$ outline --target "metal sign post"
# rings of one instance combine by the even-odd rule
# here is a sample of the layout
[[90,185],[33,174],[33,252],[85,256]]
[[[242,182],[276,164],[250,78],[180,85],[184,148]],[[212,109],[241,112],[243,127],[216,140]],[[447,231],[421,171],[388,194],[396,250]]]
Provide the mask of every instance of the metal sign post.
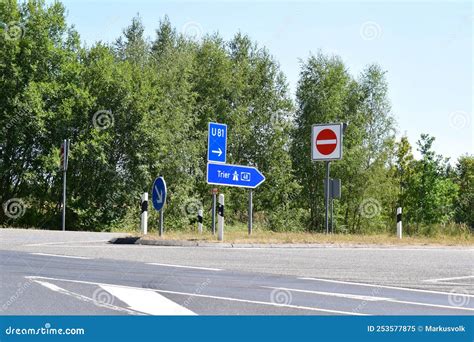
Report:
[[249,194],[248,213],[248,234],[250,235],[252,234],[253,222],[253,194],[252,189],[249,189]]
[[[245,188],[249,188],[248,227],[249,236],[252,232],[253,220],[253,194],[252,190],[265,181],[265,177],[256,167],[226,164],[227,130],[227,126],[224,124],[209,122],[208,131],[207,171],[206,180],[208,184],[232,186]],[[220,214],[220,210],[224,208],[222,200],[224,200],[223,194],[219,194],[219,200],[218,230],[218,240],[223,241],[223,215]],[[212,231],[215,235],[215,218],[216,196],[217,189],[213,189],[212,196]],[[222,232],[221,225],[219,222],[222,222]]]
[[325,227],[326,233],[329,233],[329,211],[330,191],[330,161],[326,161],[325,163],[326,169],[326,177],[325,182],[326,182],[325,203]]
[[152,190],[152,200],[153,206],[155,210],[159,211],[160,215],[159,226],[159,235],[162,236],[163,234],[163,230],[164,220],[163,213],[164,205],[166,201],[167,189],[166,183],[163,177],[159,177],[155,179]]
[[160,237],[163,236],[164,228],[163,229],[164,225],[164,220],[163,209],[162,209],[158,212],[160,213],[159,226],[159,235]]
[[[329,207],[332,201],[330,171],[330,162],[334,160],[338,160],[342,159],[342,143],[343,135],[346,125],[341,123],[335,123],[331,124],[318,124],[312,126],[311,145],[311,157],[313,161],[325,161],[325,191],[324,195],[325,209],[325,229],[326,233],[329,233]],[[332,212],[331,214],[331,227],[332,225]],[[331,206],[331,213],[332,211],[332,204]]]
[[66,185],[67,183],[66,178],[68,163],[68,159],[70,144],[70,140],[68,139],[64,139],[61,148],[61,154],[60,156],[61,160],[61,164],[63,171],[63,191],[62,204],[63,202],[62,211],[62,231],[65,231],[66,209]]

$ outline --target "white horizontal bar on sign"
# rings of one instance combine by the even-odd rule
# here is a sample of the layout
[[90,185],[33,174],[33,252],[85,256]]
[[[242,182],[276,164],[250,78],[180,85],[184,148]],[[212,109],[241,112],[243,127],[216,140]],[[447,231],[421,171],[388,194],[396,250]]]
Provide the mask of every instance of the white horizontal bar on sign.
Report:
[[337,142],[337,140],[335,139],[328,139],[326,140],[317,140],[316,143],[317,145],[321,145],[336,144]]

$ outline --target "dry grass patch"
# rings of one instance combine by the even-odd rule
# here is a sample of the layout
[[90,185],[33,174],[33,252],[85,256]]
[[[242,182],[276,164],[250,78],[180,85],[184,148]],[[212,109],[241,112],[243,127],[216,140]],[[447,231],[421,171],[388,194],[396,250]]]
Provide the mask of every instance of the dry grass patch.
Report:
[[[328,234],[301,232],[277,232],[257,230],[250,237],[246,231],[230,229],[224,233],[224,240],[228,243],[238,243],[247,244],[251,243],[266,244],[298,243],[303,244],[348,244],[365,245],[369,244],[386,245],[444,245],[453,246],[457,245],[466,246],[473,246],[474,242],[471,234],[467,235],[452,236],[448,235],[444,236],[426,237],[422,236],[410,237],[405,237],[401,240],[395,236],[386,234],[368,235],[338,234]],[[184,231],[167,231],[162,238],[154,233],[146,236],[145,239],[184,240],[193,241],[214,242],[218,243],[217,237],[207,232],[200,234],[196,232]]]

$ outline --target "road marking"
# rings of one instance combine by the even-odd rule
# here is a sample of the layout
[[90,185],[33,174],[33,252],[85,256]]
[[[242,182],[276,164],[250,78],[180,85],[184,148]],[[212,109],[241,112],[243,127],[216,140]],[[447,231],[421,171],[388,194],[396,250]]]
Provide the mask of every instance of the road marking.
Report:
[[145,291],[142,289],[136,289],[119,286],[104,285],[100,285],[100,287],[127,304],[128,304],[130,309],[152,315],[195,315],[195,313],[190,310],[155,292]]
[[314,294],[328,296],[332,296],[345,298],[352,299],[367,301],[382,301],[389,300],[389,298],[370,296],[356,295],[352,294],[340,293],[334,293],[330,292],[318,291],[298,289],[280,287],[260,286],[264,288],[285,290],[292,292],[297,292]]
[[177,265],[171,264],[153,263],[147,263],[147,265],[152,265],[168,267],[183,268],[195,269],[213,271],[222,271],[222,269],[212,268],[203,267],[191,266]]
[[[352,285],[370,287],[382,288],[398,290],[405,291],[417,292],[428,293],[448,295],[455,295],[456,293],[443,292],[439,291],[427,290],[408,288],[399,287],[383,285],[370,284],[345,281],[332,280],[326,279],[306,277],[301,277],[297,279],[308,280],[334,283]],[[474,295],[462,294],[464,296],[472,298],[474,297]]]
[[209,295],[205,295],[193,293],[178,292],[174,291],[162,290],[154,290],[161,293],[165,293],[197,297],[214,299],[231,301],[247,303],[253,304],[266,305],[278,307],[292,308],[297,309],[313,311],[324,312],[336,314],[353,315],[366,315],[360,313],[343,311],[326,309],[304,306],[295,305],[287,304],[282,304],[270,302],[259,301],[228,297],[217,296]]
[[[91,303],[99,307],[103,307],[109,309],[127,313],[133,315],[140,315],[141,313],[131,310],[95,300],[94,299],[65,289],[53,284],[43,281],[33,279],[33,281],[55,292],[70,296],[82,301],[86,302]],[[24,277],[27,278],[29,277]]]
[[463,276],[455,277],[445,278],[429,279],[423,281],[430,282],[442,282],[452,280],[458,280],[465,279],[474,278],[474,275],[471,275],[467,276]]
[[474,311],[474,308],[468,308],[460,306],[454,306],[438,304],[427,303],[421,302],[405,301],[392,298],[377,297],[356,295],[339,293],[333,293],[317,291],[296,289],[288,288],[277,287],[273,287],[261,286],[268,288],[286,290],[286,291],[308,293],[321,295],[334,296],[342,297],[352,299],[368,301],[382,301],[396,303],[412,305],[424,306],[440,308],[449,309],[470,311]]
[[30,244],[26,244],[22,246],[29,247],[41,246],[52,245],[58,245],[70,243],[90,243],[103,242],[107,242],[110,240],[85,240],[81,241],[71,241],[53,242],[40,243]]
[[[239,302],[272,306],[305,310],[323,312],[331,313],[336,314],[340,314],[362,316],[366,316],[368,315],[356,312],[350,312],[335,310],[326,309],[311,307],[287,304],[282,304],[270,302],[256,301],[237,298],[225,297],[182,292],[181,292],[153,289],[138,288],[129,286],[120,285],[121,287],[133,289],[139,289],[145,291],[165,293],[189,296],[223,300]],[[64,279],[47,277],[35,276],[27,276],[24,278],[31,279],[42,279],[87,284],[103,286],[103,285],[116,286],[118,285],[76,280]]]
[[58,257],[64,258],[79,259],[87,259],[89,260],[94,258],[78,256],[59,255],[55,254],[41,253],[30,253],[28,254],[35,255],[43,256]]

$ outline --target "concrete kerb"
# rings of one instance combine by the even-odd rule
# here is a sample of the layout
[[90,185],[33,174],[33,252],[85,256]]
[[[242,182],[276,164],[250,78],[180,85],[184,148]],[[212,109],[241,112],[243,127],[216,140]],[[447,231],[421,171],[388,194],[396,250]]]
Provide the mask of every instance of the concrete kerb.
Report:
[[388,248],[386,249],[395,248],[414,248],[418,249],[443,248],[449,247],[456,248],[462,248],[466,246],[453,246],[421,245],[400,245],[352,244],[332,244],[324,243],[320,244],[312,243],[270,243],[266,244],[262,243],[229,243],[187,240],[156,240],[146,239],[139,237],[118,237],[110,240],[109,243],[114,244],[129,244],[153,246],[187,247],[237,248]]

